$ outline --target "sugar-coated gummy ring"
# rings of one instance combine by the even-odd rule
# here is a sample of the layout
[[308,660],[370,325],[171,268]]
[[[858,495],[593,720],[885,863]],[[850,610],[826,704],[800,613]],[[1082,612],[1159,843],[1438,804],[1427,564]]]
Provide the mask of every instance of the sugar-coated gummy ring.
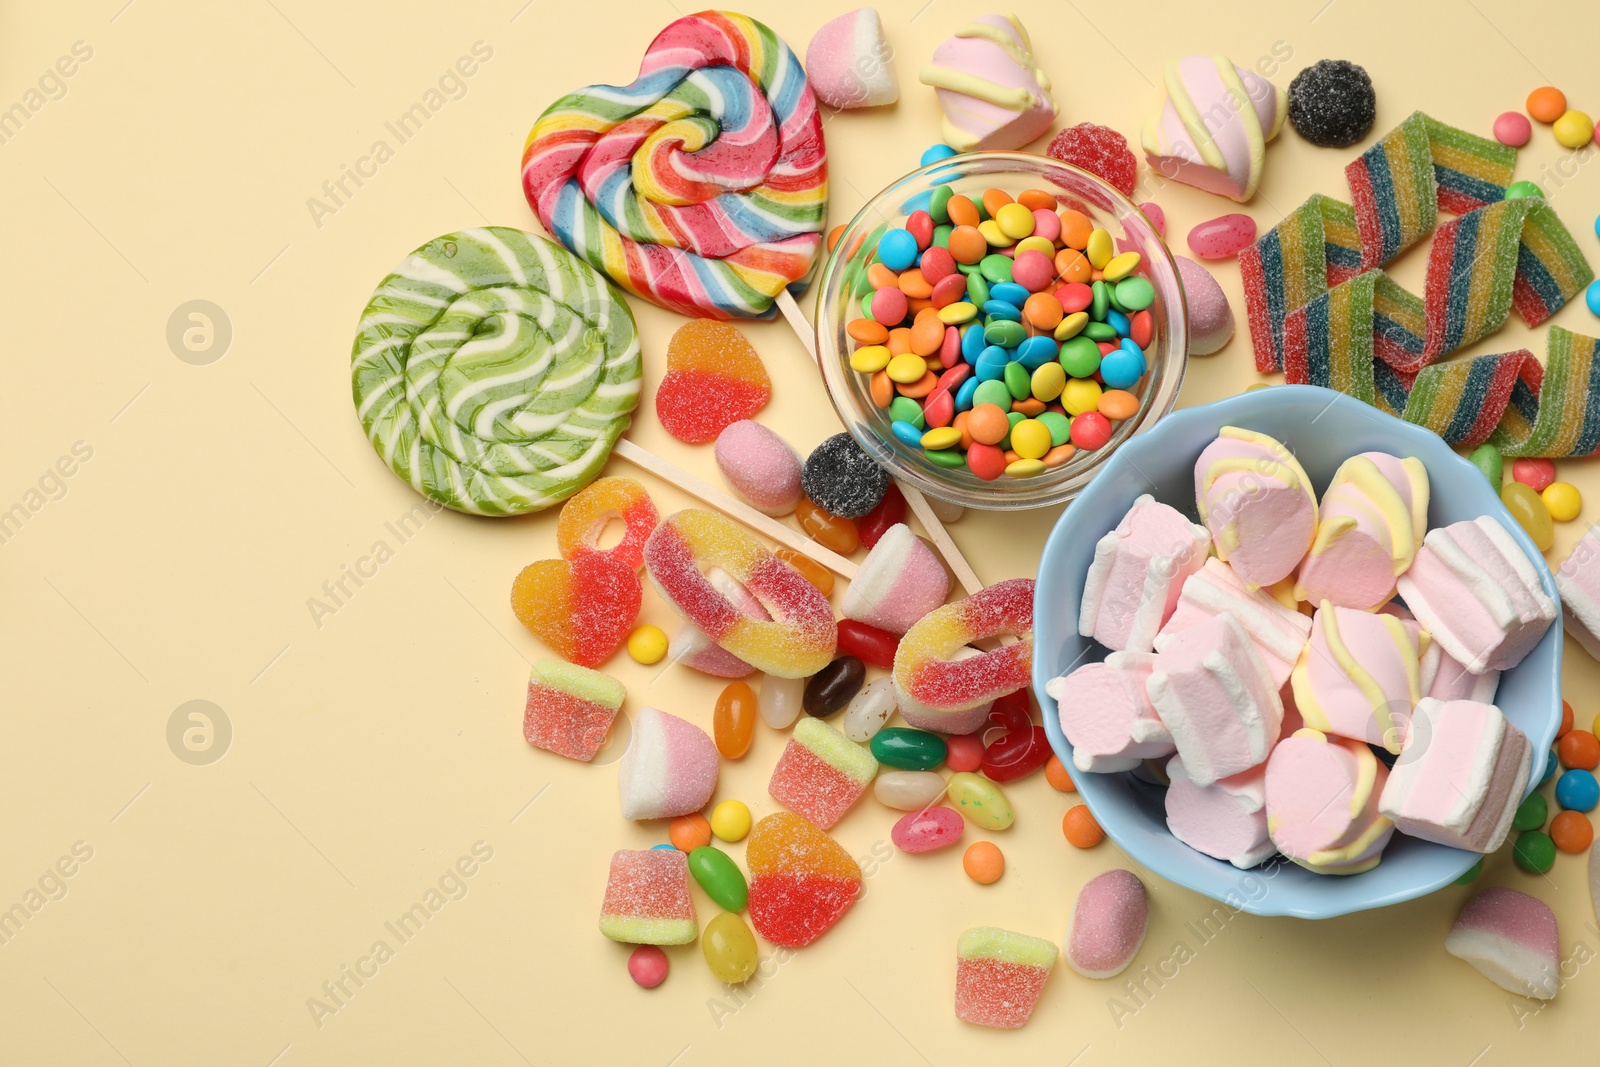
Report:
[[[580,555],[599,552],[637,570],[643,565],[643,546],[659,521],[658,513],[644,486],[633,479],[622,477],[606,477],[595,481],[569,499],[562,507],[557,524],[558,547],[562,557],[570,560]],[[598,549],[598,543],[606,527],[613,519],[624,522],[625,531],[621,541],[609,549]]]
[[[652,585],[679,613],[720,646],[757,669],[782,678],[807,678],[831,662],[836,646],[836,625],[831,604],[800,572],[771,553],[752,535],[722,515],[690,508],[668,517],[658,526],[645,545],[644,557]],[[749,616],[713,586],[702,570],[716,567],[742,585],[774,618],[769,622]]]
[[[902,692],[934,710],[955,712],[974,708],[1028,685],[1031,672],[1034,580],[1014,579],[992,585],[965,599],[936,609],[914,624],[900,641],[895,658],[894,677]],[[1015,635],[1017,641],[966,659],[953,659],[958,650],[972,642],[999,635]]]
[[352,350],[352,389],[356,409],[370,443],[400,478],[431,499],[458,511],[499,516],[537,511],[564,500],[599,475],[616,440],[627,430],[640,393],[640,346],[632,314],[599,274],[579,259],[543,238],[511,228],[487,227],[442,235],[414,251],[377,287],[363,314]]

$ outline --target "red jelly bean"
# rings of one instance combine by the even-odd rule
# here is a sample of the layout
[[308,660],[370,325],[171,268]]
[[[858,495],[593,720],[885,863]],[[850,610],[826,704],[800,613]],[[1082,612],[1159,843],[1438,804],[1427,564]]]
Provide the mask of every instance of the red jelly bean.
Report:
[[1090,451],[1103,447],[1108,443],[1112,433],[1112,425],[1106,417],[1096,412],[1085,412],[1073,418],[1070,427],[1071,442],[1079,448]]
[[[927,249],[920,258],[918,265],[925,279],[935,286],[942,280],[956,274],[957,270],[954,258],[946,248],[935,246]],[[961,280],[966,283],[963,275]]]
[[[907,510],[906,502],[897,485],[892,480],[880,503],[858,521],[858,532],[861,543],[872,548],[889,528],[905,521]],[[950,398],[947,392],[944,397]]]
[[1240,213],[1232,213],[1208,220],[1197,225],[1189,231],[1187,238],[1188,247],[1199,258],[1212,260],[1226,258],[1234,255],[1255,241],[1257,234],[1257,224],[1251,216]]
[[840,620],[837,624],[837,646],[840,653],[852,656],[870,665],[887,670],[892,669],[900,637],[892,632],[852,620]]
[[1145,309],[1137,312],[1129,318],[1129,337],[1141,348],[1148,348],[1153,338],[1153,319],[1149,310]]
[[1042,726],[1033,726],[1026,730],[1014,730],[1002,736],[985,750],[981,762],[983,775],[998,783],[1013,782],[1036,772],[1047,763],[1052,753],[1046,732]]
[[1166,221],[1164,211],[1158,204],[1151,202],[1143,202],[1136,205],[1148,219],[1159,235],[1165,237]]
[[1511,470],[1512,478],[1517,482],[1527,485],[1535,491],[1542,493],[1544,489],[1554,482],[1556,475],[1555,463],[1548,459],[1538,459],[1522,458],[1514,461]]
[[975,735],[954,735],[946,738],[947,752],[945,763],[952,772],[972,772],[980,769],[984,750],[981,740]]
[[983,480],[995,480],[1003,474],[1006,466],[1005,453],[995,445],[975,441],[967,452],[967,463],[973,474]]

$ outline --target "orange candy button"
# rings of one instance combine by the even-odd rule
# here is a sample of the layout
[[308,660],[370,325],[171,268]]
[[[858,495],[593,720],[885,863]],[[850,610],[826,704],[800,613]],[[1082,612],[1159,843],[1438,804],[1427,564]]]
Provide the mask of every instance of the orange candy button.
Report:
[[974,406],[968,413],[968,419],[965,429],[977,443],[989,445],[998,444],[1010,431],[1010,422],[1005,411],[995,404],[983,403]]
[[881,324],[871,319],[863,317],[851,321],[847,326],[847,333],[853,339],[863,345],[881,345],[885,343],[888,337],[888,329]]
[[920,356],[932,356],[938,353],[944,338],[944,325],[935,314],[923,314],[918,316],[911,329],[910,350]]
[[1001,207],[1014,202],[1012,197],[1001,189],[988,189],[982,195],[983,208],[990,218],[994,217]]
[[1590,731],[1575,729],[1566,733],[1558,742],[1557,753],[1562,766],[1568,769],[1594,770],[1600,763],[1600,740]]
[[1116,421],[1124,420],[1138,413],[1139,401],[1135,395],[1124,390],[1107,390],[1101,394],[1098,403],[1098,411],[1107,418]]
[[708,820],[698,813],[673,818],[669,825],[669,839],[673,846],[683,852],[689,852],[696,848],[709,845],[713,837]]
[[1029,189],[1018,195],[1017,202],[1032,210],[1041,210],[1055,211],[1057,206],[1055,199],[1050,193],[1037,189]]
[[1054,261],[1055,270],[1062,280],[1066,282],[1086,283],[1091,280],[1093,270],[1087,258],[1079,251],[1067,247],[1057,254]]
[[923,378],[913,383],[896,385],[898,392],[902,395],[914,399],[920,399],[932,393],[938,382],[938,376],[930,370],[924,374]]
[[1061,761],[1058,756],[1052,754],[1044,768],[1047,781],[1051,787],[1060,792],[1067,793],[1076,792],[1076,786],[1069,772]]
[[969,197],[962,194],[956,194],[949,200],[946,210],[952,224],[958,227],[976,227],[981,218],[976,205]]
[[908,298],[926,299],[932,295],[932,285],[926,279],[920,269],[913,267],[901,273],[898,280],[899,287]]
[[1031,295],[1026,299],[1022,311],[1029,324],[1041,331],[1052,332],[1064,316],[1064,311],[1059,301],[1051,293],[1039,292]]
[[1082,849],[1092,848],[1104,840],[1104,832],[1086,805],[1080,804],[1069,809],[1063,818],[1063,832],[1068,841],[1075,846]]
[[1061,228],[1061,241],[1067,248],[1082,250],[1087,247],[1089,236],[1094,228],[1092,221],[1081,212],[1071,209],[1060,212]]
[[1557,849],[1567,853],[1581,853],[1589,848],[1594,838],[1593,827],[1585,813],[1569,810],[1558,813],[1550,824],[1548,833]]
[[876,262],[868,266],[868,281],[874,289],[894,288],[898,287],[898,275],[882,263]]
[[895,397],[894,383],[888,376],[886,371],[881,370],[872,374],[869,385],[869,391],[874,404],[880,409],[887,408]]
[[988,253],[988,244],[980,231],[974,226],[958,225],[951,233],[948,240],[948,250],[953,258],[959,263],[969,265],[977,263]]
[[963,857],[963,867],[968,876],[980,884],[992,884],[1003,875],[1005,866],[1003,854],[997,846],[988,841],[979,841],[968,847]]
[[1533,90],[1526,99],[1526,109],[1530,116],[1539,121],[1547,124],[1554,123],[1567,109],[1567,101],[1563,92],[1552,86],[1545,86]]

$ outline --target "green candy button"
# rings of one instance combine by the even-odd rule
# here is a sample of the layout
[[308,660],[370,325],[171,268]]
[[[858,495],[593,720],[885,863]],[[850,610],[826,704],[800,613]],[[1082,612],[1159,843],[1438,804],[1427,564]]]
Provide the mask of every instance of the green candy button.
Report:
[[993,283],[1008,282],[1012,281],[1012,260],[1004,255],[996,254],[990,254],[980,259],[979,268],[984,277]]
[[1059,361],[1068,375],[1073,378],[1089,378],[1099,369],[1101,355],[1097,344],[1091,337],[1081,334],[1061,343]]
[[996,319],[989,322],[985,328],[985,340],[987,344],[1008,348],[1014,348],[1026,338],[1026,329],[1018,322],[1005,319]]
[[1019,362],[1011,362],[1006,365],[1003,375],[1003,379],[1013,398],[1017,400],[1027,399],[1031,394],[1031,377],[1026,368]]

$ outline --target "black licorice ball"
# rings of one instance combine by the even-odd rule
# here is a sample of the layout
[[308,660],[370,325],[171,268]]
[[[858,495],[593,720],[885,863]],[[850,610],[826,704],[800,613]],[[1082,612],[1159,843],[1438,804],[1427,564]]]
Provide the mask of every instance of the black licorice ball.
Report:
[[802,490],[812,502],[833,515],[853,519],[866,515],[883,499],[889,484],[889,474],[859,446],[849,433],[839,433],[821,443],[805,461],[802,473]]
[[1288,91],[1288,120],[1299,135],[1312,143],[1324,147],[1346,147],[1363,139],[1372,129],[1376,115],[1375,93],[1369,76],[1362,67],[1344,60],[1321,60],[1294,76]]

